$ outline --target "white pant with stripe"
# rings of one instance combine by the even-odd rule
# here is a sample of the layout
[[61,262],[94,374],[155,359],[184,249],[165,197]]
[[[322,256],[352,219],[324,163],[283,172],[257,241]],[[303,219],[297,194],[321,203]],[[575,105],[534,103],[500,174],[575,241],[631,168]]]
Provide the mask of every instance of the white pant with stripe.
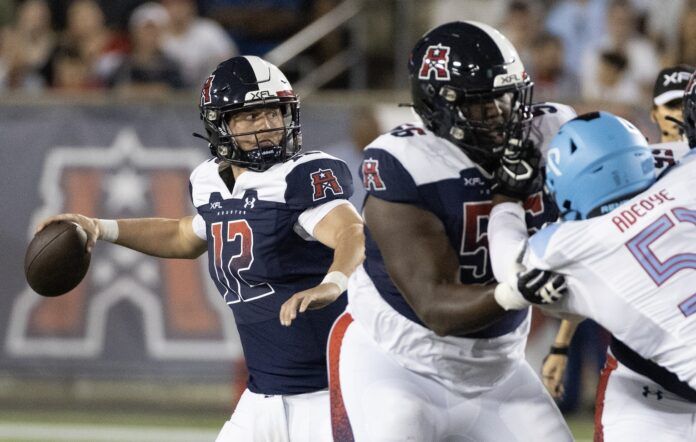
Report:
[[[373,335],[379,324],[370,329],[352,315],[359,315],[355,297],[351,290],[360,287],[371,312],[391,308],[381,298],[369,281],[364,281],[364,271],[350,277],[348,310],[335,323],[329,339],[329,377],[333,433],[335,442],[359,441],[452,441],[485,442],[546,441],[561,442],[573,439],[558,409],[527,362],[519,356],[513,361],[503,359],[502,369],[492,361],[499,361],[488,346],[499,338],[462,340],[462,345],[458,347],[455,340],[444,341],[421,336],[418,343],[413,343],[414,336],[406,330],[413,325],[426,330],[395,312],[386,319],[389,331],[402,330],[403,348],[416,349],[413,355],[414,364],[424,350],[423,360],[432,360],[436,370],[438,361],[444,361],[450,369],[444,380],[404,366],[401,362],[409,356],[409,350],[402,351],[398,358],[378,344]],[[487,383],[480,366],[473,366],[478,359],[483,366],[490,364]],[[458,379],[453,377],[453,373],[463,373]],[[479,340],[483,349],[477,354]],[[467,377],[467,370],[477,377]]]
[[631,370],[616,360],[613,355],[609,354],[599,382],[595,411],[595,441],[620,442],[650,441],[675,442],[696,441],[696,405],[668,391],[648,378]]

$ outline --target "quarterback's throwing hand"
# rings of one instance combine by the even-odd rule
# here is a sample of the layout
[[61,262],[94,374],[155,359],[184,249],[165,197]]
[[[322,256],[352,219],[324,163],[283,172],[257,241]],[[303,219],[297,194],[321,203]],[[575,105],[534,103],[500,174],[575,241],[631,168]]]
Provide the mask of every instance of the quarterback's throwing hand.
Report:
[[81,226],[87,235],[86,248],[87,252],[91,252],[100,234],[100,226],[98,220],[79,214],[75,214],[70,213],[66,214],[62,214],[43,219],[37,227],[35,233],[38,233],[51,223],[62,221],[72,222],[75,224]]
[[335,301],[341,293],[340,289],[335,283],[322,283],[315,287],[295,294],[286,301],[281,307],[279,316],[281,324],[285,326],[290,326],[293,320],[297,317],[297,313],[303,313],[307,310],[318,309],[325,307]]

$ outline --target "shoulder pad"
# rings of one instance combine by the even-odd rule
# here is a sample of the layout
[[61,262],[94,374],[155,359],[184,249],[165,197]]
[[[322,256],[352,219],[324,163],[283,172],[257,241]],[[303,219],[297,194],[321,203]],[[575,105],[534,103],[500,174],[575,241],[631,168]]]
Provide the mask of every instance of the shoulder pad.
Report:
[[649,145],[654,159],[654,164],[657,171],[658,175],[668,167],[672,166],[688,153],[690,149],[687,142],[683,141],[676,141],[672,142],[669,142],[653,144]]
[[365,148],[363,156],[364,160],[363,168],[367,167],[365,161],[368,161],[381,151],[386,153],[392,158],[388,161],[395,161],[411,178],[417,186],[452,178],[458,178],[463,169],[476,168],[476,164],[459,148],[449,141],[439,137],[426,129],[420,124],[405,124],[377,138]]
[[537,103],[532,105],[532,111],[533,117],[530,135],[530,138],[539,149],[544,156],[548,149],[548,145],[551,140],[556,134],[561,126],[578,115],[573,108],[564,104],[548,102]]
[[214,157],[197,166],[192,172],[190,176],[189,189],[193,206],[198,207],[208,203],[211,193],[215,192],[219,192],[223,198],[230,198],[231,195],[227,187],[219,176],[218,171],[218,163]]
[[344,161],[323,152],[316,151],[306,153],[284,163],[288,168],[285,180],[287,184],[284,197],[286,203],[291,206],[302,208],[316,206],[335,199],[349,199],[353,193],[353,183],[352,176],[348,167]]

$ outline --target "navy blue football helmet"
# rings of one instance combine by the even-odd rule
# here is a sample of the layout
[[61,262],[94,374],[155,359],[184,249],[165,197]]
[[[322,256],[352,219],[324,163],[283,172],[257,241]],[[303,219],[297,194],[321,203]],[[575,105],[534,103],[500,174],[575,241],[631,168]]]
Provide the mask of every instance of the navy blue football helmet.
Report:
[[[255,171],[264,171],[275,164],[289,160],[301,150],[301,130],[299,112],[299,100],[285,76],[276,66],[256,56],[237,56],[220,63],[207,79],[202,87],[199,106],[200,116],[204,123],[211,153],[224,161]],[[256,109],[278,107],[283,116],[284,127],[267,129],[243,133],[232,133],[228,123],[232,114]],[[237,141],[238,136],[256,136],[256,148],[251,150],[243,150]],[[283,131],[281,141],[277,144],[265,139],[260,144],[259,135],[276,131]]]
[[525,70],[517,51],[506,37],[489,25],[468,21],[448,23],[435,28],[424,35],[416,44],[411,53],[409,68],[413,106],[427,128],[437,135],[450,141],[465,151],[470,158],[486,168],[494,167],[511,137],[523,141],[528,135],[529,123],[532,117],[530,109],[533,85]]

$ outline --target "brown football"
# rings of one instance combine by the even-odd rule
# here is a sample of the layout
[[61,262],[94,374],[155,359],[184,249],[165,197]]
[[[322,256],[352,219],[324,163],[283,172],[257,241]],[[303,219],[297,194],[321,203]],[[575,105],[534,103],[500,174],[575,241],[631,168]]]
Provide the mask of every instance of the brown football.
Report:
[[51,297],[62,295],[76,287],[85,275],[89,267],[91,256],[85,249],[86,235],[83,229],[71,222],[61,221],[50,224],[34,236],[27,249],[24,266],[26,279],[32,289],[40,295]]

